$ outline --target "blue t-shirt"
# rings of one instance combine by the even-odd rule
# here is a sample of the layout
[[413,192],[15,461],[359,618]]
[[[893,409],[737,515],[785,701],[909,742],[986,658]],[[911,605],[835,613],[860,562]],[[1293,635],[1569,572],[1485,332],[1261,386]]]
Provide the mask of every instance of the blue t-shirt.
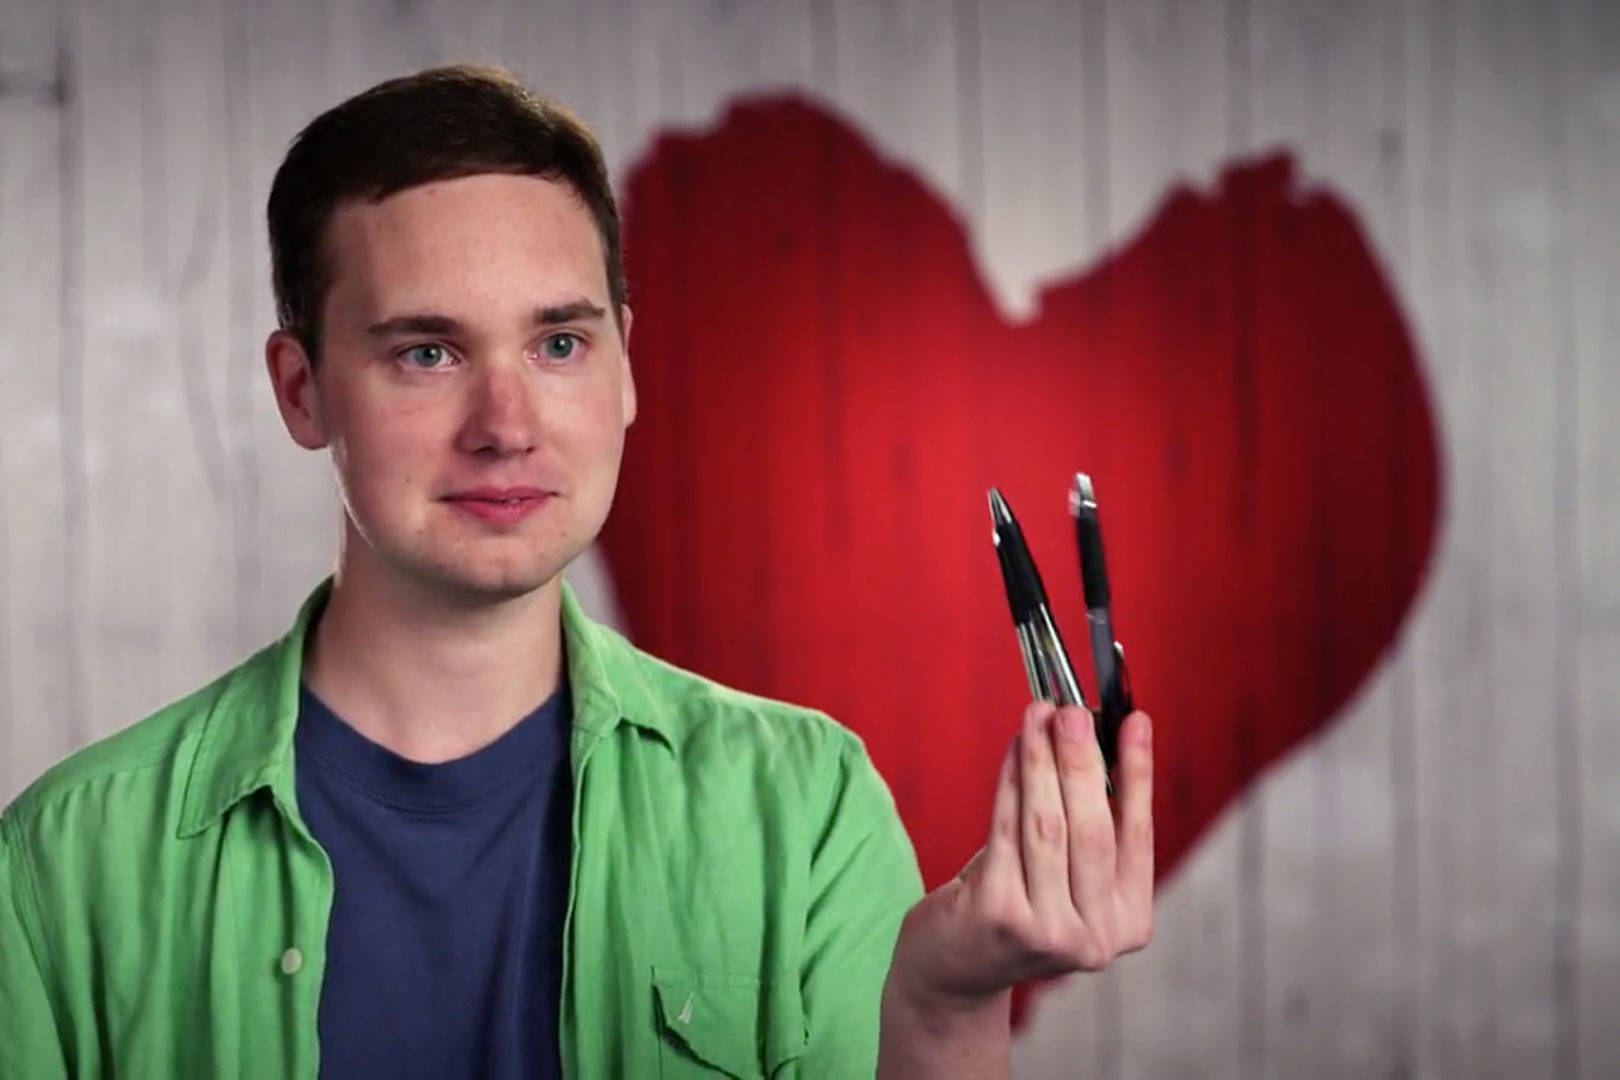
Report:
[[361,736],[304,687],[295,738],[297,796],[307,825],[332,858],[336,886],[318,1018],[321,1074],[330,1078],[559,1077],[557,1030],[563,925],[569,890],[570,789],[568,739],[571,712],[566,687],[490,745],[458,760],[432,765],[409,761]]

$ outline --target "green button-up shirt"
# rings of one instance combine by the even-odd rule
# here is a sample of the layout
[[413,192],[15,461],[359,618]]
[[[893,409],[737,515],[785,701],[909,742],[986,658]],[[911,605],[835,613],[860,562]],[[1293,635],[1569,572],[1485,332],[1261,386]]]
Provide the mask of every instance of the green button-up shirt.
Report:
[[[586,617],[565,588],[562,622],[574,713],[570,747],[574,794],[570,893],[563,960],[560,1035],[564,1072],[572,1077],[857,1077],[874,1072],[881,989],[902,915],[922,892],[916,861],[890,796],[856,737],[822,715],[732,691],[652,658]],[[0,816],[0,1077],[313,1077],[318,1069],[317,1013],[334,885],[330,861],[303,823],[295,795],[294,735],[304,638],[329,586],[313,593],[287,635],[204,689],[55,766]]]

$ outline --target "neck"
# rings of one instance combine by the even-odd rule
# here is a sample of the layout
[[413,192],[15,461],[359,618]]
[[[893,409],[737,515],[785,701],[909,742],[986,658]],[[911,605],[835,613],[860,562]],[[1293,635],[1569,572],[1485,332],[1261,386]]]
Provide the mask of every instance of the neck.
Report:
[[451,599],[418,583],[383,576],[345,559],[305,653],[304,680],[313,692],[360,734],[409,760],[432,763],[457,759],[493,742],[556,692],[562,675],[561,590],[559,577],[523,596],[484,603]]

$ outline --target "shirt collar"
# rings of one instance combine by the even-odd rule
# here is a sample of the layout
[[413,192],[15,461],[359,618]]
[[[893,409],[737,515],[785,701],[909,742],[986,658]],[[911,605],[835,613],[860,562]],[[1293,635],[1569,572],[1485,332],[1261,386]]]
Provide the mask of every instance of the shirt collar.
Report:
[[329,596],[332,580],[328,577],[305,599],[288,633],[215,682],[190,768],[177,831],[182,838],[204,833],[223,812],[253,791],[268,787],[283,806],[295,806],[292,790],[292,737],[296,724],[303,653],[308,631]]
[[[287,633],[214,683],[190,767],[179,818],[178,835],[188,838],[204,831],[229,808],[252,792],[267,787],[285,812],[297,820],[292,767],[292,744],[297,721],[303,656],[308,633],[331,591],[331,577],[320,583],[306,599]],[[638,651],[619,634],[589,619],[565,580],[561,589],[561,617],[573,710],[574,739],[593,740],[623,722],[657,733],[668,746],[676,742],[671,714],[649,683]]]
[[676,745],[675,715],[650,682],[645,666],[650,660],[615,631],[590,619],[564,580],[561,599],[562,623],[574,712],[573,726],[576,736],[595,737],[624,722],[657,734],[668,746]]

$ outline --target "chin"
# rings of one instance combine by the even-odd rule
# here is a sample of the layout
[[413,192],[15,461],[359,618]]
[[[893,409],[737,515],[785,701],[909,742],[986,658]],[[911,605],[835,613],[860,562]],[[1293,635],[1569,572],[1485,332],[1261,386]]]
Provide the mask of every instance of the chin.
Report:
[[465,536],[431,531],[399,537],[402,542],[388,545],[370,544],[361,550],[377,553],[393,570],[393,574],[413,580],[420,589],[442,596],[456,604],[472,607],[520,599],[552,583],[570,563],[588,547],[596,532],[588,528],[560,527],[560,521],[544,532],[518,533],[502,537],[481,536],[469,543]]
[[435,591],[448,594],[469,605],[483,605],[519,599],[545,586],[560,574],[567,561],[551,559],[526,565],[434,566],[421,568],[415,576]]

